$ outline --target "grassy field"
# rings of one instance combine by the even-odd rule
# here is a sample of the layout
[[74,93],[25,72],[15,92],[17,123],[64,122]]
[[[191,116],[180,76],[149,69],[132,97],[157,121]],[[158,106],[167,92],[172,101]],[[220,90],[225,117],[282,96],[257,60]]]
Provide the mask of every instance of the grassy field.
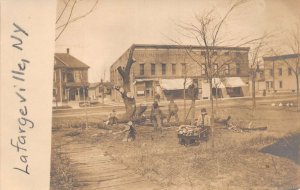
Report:
[[165,189],[292,189],[300,186],[300,159],[299,150],[300,114],[291,109],[277,107],[263,106],[258,107],[254,117],[251,110],[241,106],[232,108],[220,108],[217,115],[222,118],[231,115],[232,121],[242,127],[247,127],[251,121],[253,127],[268,127],[268,131],[244,132],[238,132],[222,129],[216,125],[214,147],[212,149],[212,142],[202,143],[197,146],[183,146],[178,143],[176,127],[169,127],[164,129],[162,134],[156,134],[151,126],[137,126],[137,139],[133,142],[122,142],[124,134],[115,134],[121,127],[105,128],[101,127],[102,118],[94,117],[88,117],[90,128],[84,129],[85,121],[81,118],[66,118],[53,120],[52,160],[51,189],[72,189],[72,185],[76,184],[76,177],[72,174],[77,172],[69,162],[68,155],[61,154],[60,147],[65,143],[70,143],[78,141],[93,145],[104,151],[118,161],[146,178],[159,184]]

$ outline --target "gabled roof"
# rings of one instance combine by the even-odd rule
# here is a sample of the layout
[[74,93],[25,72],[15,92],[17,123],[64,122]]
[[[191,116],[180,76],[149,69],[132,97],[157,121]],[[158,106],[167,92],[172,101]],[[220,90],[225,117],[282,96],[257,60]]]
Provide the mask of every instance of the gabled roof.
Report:
[[298,58],[296,57],[300,56],[300,54],[285,54],[287,55],[272,56],[267,57],[263,57],[263,60],[266,61],[271,61],[282,60],[289,59]]
[[76,68],[84,68],[88,69],[90,67],[84,63],[71,55],[67,53],[55,53],[55,57],[56,61],[55,67],[59,67]]

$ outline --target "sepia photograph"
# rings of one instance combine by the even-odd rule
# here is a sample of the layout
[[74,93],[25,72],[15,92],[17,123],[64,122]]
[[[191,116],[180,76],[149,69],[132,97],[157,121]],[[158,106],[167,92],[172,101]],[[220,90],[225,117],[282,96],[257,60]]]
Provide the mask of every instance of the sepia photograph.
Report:
[[55,51],[53,55],[53,69],[48,72],[53,73],[52,92],[51,157],[50,190],[236,190],[296,190],[300,189],[300,38],[300,0],[114,0],[56,0],[55,40]]

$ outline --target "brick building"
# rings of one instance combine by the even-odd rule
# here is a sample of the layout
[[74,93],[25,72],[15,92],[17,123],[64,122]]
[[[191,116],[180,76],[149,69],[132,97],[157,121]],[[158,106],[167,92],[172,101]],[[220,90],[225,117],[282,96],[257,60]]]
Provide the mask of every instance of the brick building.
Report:
[[[183,98],[184,81],[186,77],[186,88],[193,82],[199,87],[199,98],[208,98],[210,94],[207,81],[205,76],[204,65],[197,64],[186,52],[186,48],[192,48],[195,53],[199,54],[199,59],[204,61],[204,57],[205,51],[204,47],[196,46],[161,45],[148,45],[134,44],[135,49],[134,50],[133,57],[136,61],[132,66],[130,71],[131,89],[137,100],[152,100],[155,94],[159,94],[163,98],[173,97],[174,98]],[[213,68],[220,69],[220,76],[213,81],[219,81],[219,85],[215,87],[219,91],[218,95],[222,97],[237,96],[243,96],[249,94],[248,86],[249,74],[248,57],[249,47],[214,47],[214,53],[217,60]],[[122,79],[116,68],[120,66],[125,68],[129,54],[129,49],[120,56],[110,68],[110,76],[112,84],[117,85],[122,85]],[[117,101],[121,100],[119,93],[116,90],[112,90],[112,99]],[[221,73],[221,68],[223,69]]]
[[259,84],[261,85],[259,89],[261,91],[266,90],[267,93],[286,92],[295,92],[297,87],[295,73],[292,71],[296,69],[297,61],[297,59],[299,59],[300,54],[288,54],[286,55],[275,56],[265,57],[263,58],[264,62],[264,80],[263,84]]
[[88,78],[88,72],[89,66],[74,57],[69,53],[69,49],[67,49],[67,53],[55,53],[53,79],[53,98],[55,102],[61,103],[71,101],[79,101],[84,99],[88,97],[88,85],[89,87]]

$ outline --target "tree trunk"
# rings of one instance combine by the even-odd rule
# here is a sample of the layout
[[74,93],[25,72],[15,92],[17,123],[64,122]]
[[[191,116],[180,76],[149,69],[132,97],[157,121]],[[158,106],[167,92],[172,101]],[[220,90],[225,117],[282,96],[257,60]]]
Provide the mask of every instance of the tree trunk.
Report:
[[256,92],[255,88],[256,88],[255,84],[256,86],[255,76],[253,73],[252,78],[252,119],[253,119],[256,107],[256,95],[255,90]]
[[191,122],[193,123],[195,120],[195,98],[193,97],[191,104]]
[[186,111],[186,75],[184,78],[184,89],[183,94],[184,92],[183,97],[184,95],[183,99],[184,97],[184,123],[185,123],[187,118]]
[[296,75],[296,80],[297,86],[296,90],[297,88],[297,113],[299,110],[299,75]]
[[129,53],[127,63],[125,68],[120,66],[117,69],[123,80],[123,91],[118,90],[121,94],[125,107],[126,112],[125,113],[120,120],[124,120],[124,122],[134,119],[134,115],[136,111],[136,102],[134,97],[128,97],[128,92],[130,92],[130,73],[131,67],[132,65],[135,61],[133,57],[133,53],[135,48],[133,45],[128,52]]
[[213,87],[212,82],[212,78],[209,79],[210,90],[210,94],[211,108],[211,133],[212,145],[213,150],[214,148],[214,103],[212,91]]
[[215,112],[217,116],[218,112],[217,114],[218,109],[218,94],[219,96],[218,91],[219,88],[216,88],[216,98],[215,105],[216,103]]

